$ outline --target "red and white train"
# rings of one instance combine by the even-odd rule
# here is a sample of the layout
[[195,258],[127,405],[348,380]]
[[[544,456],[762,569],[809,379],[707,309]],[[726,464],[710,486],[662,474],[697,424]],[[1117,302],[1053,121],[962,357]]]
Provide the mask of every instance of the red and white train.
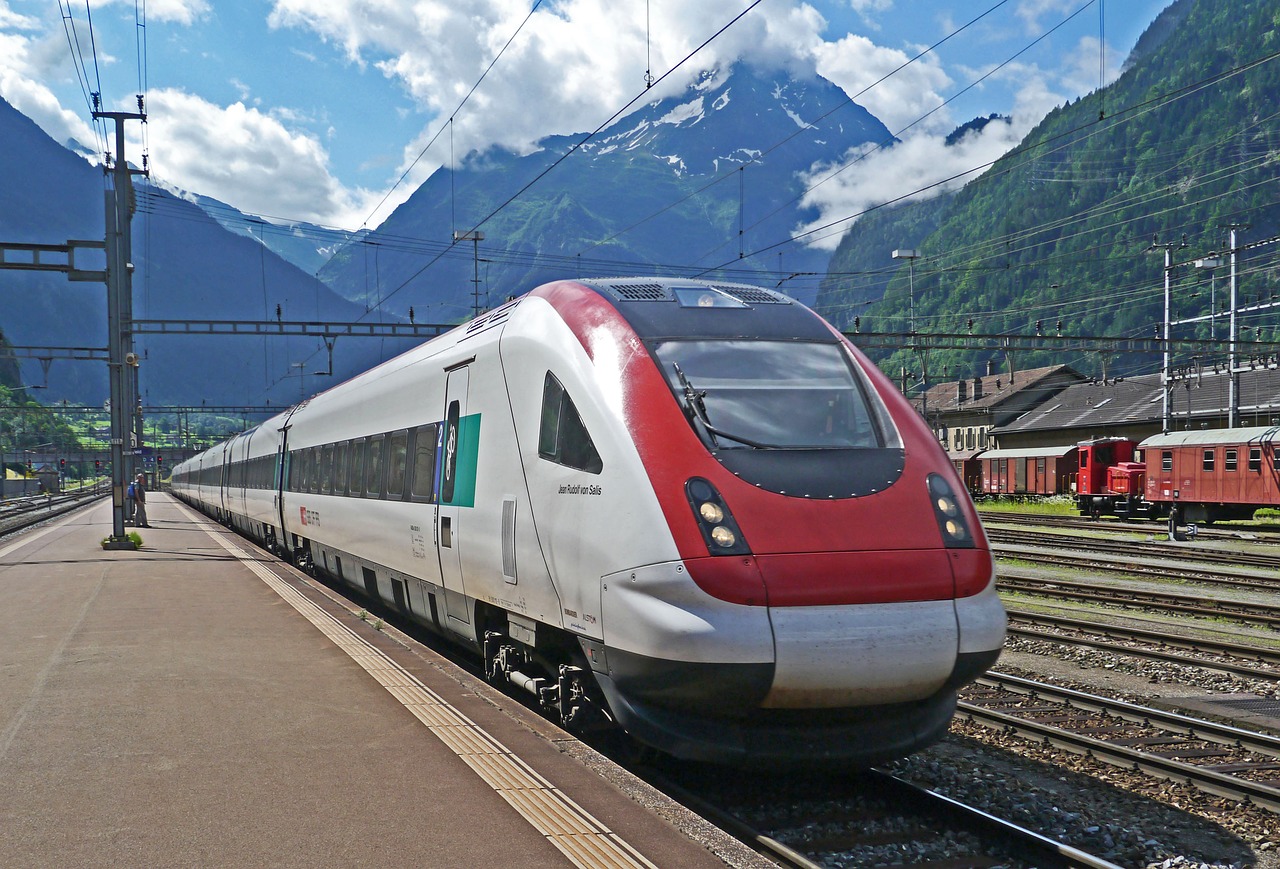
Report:
[[300,564],[365,591],[433,629],[482,653],[489,677],[524,688],[569,726],[597,718],[611,720],[642,742],[682,758],[784,765],[866,765],[918,750],[946,732],[957,690],[996,661],[1006,631],[988,544],[964,487],[930,432],[896,387],[835,329],[793,299],[751,286],[660,278],[561,281],[544,286],[202,453],[173,470],[176,494]]

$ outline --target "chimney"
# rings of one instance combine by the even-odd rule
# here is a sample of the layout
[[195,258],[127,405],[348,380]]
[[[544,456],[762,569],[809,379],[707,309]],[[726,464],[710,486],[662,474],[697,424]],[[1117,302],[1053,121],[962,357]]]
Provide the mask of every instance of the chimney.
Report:
[[988,359],[986,363],[986,372],[987,376],[991,376],[995,374],[995,365],[993,359]]
[[957,404],[963,404],[967,399],[967,381],[962,379],[957,382]]
[[973,400],[980,400],[983,396],[982,379],[978,377],[973,378]]

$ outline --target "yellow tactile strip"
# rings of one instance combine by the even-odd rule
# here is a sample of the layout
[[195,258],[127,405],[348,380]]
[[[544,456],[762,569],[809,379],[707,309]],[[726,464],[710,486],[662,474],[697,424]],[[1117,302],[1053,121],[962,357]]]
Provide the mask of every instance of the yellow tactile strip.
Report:
[[581,867],[657,867],[486,732],[414,676],[242,550],[227,541],[224,533],[197,519],[201,528],[273,589],[372,676],[575,865]]

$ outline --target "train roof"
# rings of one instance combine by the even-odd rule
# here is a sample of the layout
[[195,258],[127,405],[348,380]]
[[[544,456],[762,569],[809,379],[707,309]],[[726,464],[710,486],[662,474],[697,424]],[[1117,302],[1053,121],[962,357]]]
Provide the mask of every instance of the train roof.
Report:
[[1270,442],[1280,439],[1280,426],[1257,426],[1244,428],[1197,430],[1165,433],[1151,436],[1144,440],[1139,446],[1143,448],[1183,446]]
[[1032,458],[1061,458],[1077,448],[1075,444],[1021,448],[997,449],[981,452],[979,457],[984,460],[989,459]]
[[828,324],[799,302],[781,293],[753,285],[690,279],[638,277],[585,279],[577,281],[609,299],[639,336],[646,339],[677,338],[683,337],[772,339],[833,342],[838,339]]

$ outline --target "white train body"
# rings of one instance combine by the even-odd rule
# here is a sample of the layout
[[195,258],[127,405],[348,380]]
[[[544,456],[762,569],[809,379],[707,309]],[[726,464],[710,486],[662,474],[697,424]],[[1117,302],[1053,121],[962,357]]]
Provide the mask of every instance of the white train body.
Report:
[[[838,334],[801,305],[760,289],[646,278],[642,280],[551,283],[310,400],[174,468],[174,492],[301,564],[377,596],[406,615],[484,653],[488,672],[533,692],[572,726],[600,710],[643,741],[680,756],[718,761],[867,764],[908,752],[939,738],[954,707],[954,690],[993,663],[1003,642],[1004,612],[995,596],[991,556],[976,516],[938,444],[889,382]],[[817,389],[830,374],[783,374],[831,406],[858,405],[847,434],[832,434],[832,445],[761,444],[723,430],[706,410],[730,414],[743,386],[705,360],[755,352],[764,349],[839,360],[840,395]],[[760,395],[783,394],[766,374]]]

